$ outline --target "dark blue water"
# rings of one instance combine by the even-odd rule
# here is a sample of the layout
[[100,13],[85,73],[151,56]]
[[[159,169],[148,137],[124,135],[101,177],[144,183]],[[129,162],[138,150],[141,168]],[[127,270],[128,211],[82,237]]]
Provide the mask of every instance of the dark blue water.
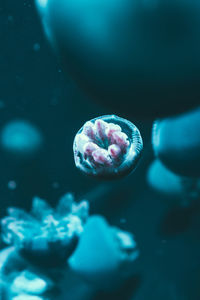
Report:
[[[1,0],[0,5],[0,132],[12,120],[25,120],[32,124],[40,133],[42,142],[38,150],[30,155],[20,155],[8,150],[1,145],[0,152],[0,214],[1,218],[6,215],[6,209],[11,206],[19,207],[30,211],[33,196],[38,196],[48,201],[52,206],[56,206],[58,199],[67,192],[72,192],[77,200],[87,197],[91,207],[89,212],[105,216],[109,223],[122,228],[133,233],[135,237],[140,250],[140,255],[134,266],[135,270],[133,276],[125,281],[122,286],[111,291],[99,291],[95,285],[89,284],[75,275],[69,274],[59,283],[63,288],[67,282],[65,292],[60,296],[52,296],[48,299],[64,299],[75,300],[90,299],[95,300],[100,299],[161,300],[200,300],[200,207],[199,203],[186,207],[181,207],[173,196],[169,197],[157,193],[148,186],[146,180],[146,172],[150,163],[153,159],[153,153],[151,145],[151,130],[152,122],[137,118],[132,120],[139,128],[143,137],[144,145],[143,157],[135,172],[119,181],[109,182],[100,181],[84,176],[75,168],[72,147],[74,137],[77,132],[86,121],[104,114],[117,113],[91,101],[63,70],[46,40],[33,1],[23,1]],[[1,240],[1,248],[7,247]],[[128,117],[124,113],[121,117]],[[40,266],[36,266],[40,272]]]

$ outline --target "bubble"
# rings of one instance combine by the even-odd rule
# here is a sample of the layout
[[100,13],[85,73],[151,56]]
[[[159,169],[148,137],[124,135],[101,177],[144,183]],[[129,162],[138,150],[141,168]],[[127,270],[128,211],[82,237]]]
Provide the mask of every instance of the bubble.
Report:
[[38,52],[40,49],[41,48],[39,43],[35,43],[33,46],[33,50],[36,52]]
[[0,99],[0,109],[1,109],[5,108],[5,104],[3,100]]
[[52,186],[54,189],[58,189],[60,186],[61,185],[57,182],[53,182]]
[[11,190],[15,190],[17,186],[16,182],[14,180],[10,180],[8,183],[8,188]]

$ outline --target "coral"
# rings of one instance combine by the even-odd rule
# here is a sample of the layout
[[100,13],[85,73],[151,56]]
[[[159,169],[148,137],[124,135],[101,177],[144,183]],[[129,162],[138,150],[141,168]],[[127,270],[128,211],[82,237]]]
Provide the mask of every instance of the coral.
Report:
[[122,176],[132,171],[136,165],[142,149],[142,140],[139,132],[135,125],[125,119],[120,118],[114,115],[102,116],[87,122],[84,125],[77,134],[74,141],[74,153],[75,163],[78,168],[87,174],[99,177],[115,178],[118,176]]

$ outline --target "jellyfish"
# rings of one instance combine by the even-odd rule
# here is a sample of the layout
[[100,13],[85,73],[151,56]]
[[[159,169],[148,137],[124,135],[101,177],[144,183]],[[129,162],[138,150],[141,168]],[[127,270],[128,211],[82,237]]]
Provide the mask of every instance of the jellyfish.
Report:
[[112,290],[116,288],[116,286],[122,284],[124,280],[133,275],[135,271],[134,268],[134,264],[139,255],[138,247],[134,237],[131,233],[122,230],[116,227],[110,226],[102,216],[95,215],[90,217],[86,223],[84,230],[77,247],[68,262],[71,269],[99,289],[106,290]]
[[181,197],[180,196],[182,192],[182,186],[180,177],[165,167],[159,159],[155,159],[151,164],[148,170],[147,175],[147,179],[148,183],[151,187],[159,192],[169,196],[177,197]]
[[158,120],[154,123],[152,137],[153,148],[156,156],[163,165],[162,170],[165,168],[169,169],[168,173],[174,174],[173,178],[179,178],[179,184],[176,179],[176,188],[181,183],[182,189],[182,193],[188,201],[200,198],[200,137],[199,133],[200,127],[200,108],[196,109],[184,114],[165,119]]
[[4,242],[10,246],[0,251],[0,275],[2,282],[0,282],[0,292],[5,286],[8,296],[4,299],[36,299],[40,300],[49,299],[57,299],[58,294],[63,293],[66,298],[68,279],[74,274],[79,278],[83,278],[83,282],[88,283],[94,290],[99,289],[115,289],[117,284],[121,283],[135,272],[134,264],[139,255],[139,251],[134,237],[131,233],[109,225],[104,217],[95,215],[91,216],[88,215],[89,204],[85,199],[76,204],[71,193],[66,193],[59,201],[54,210],[46,201],[39,198],[34,198],[30,214],[19,208],[8,208],[8,216],[4,217],[1,222],[2,228],[2,237]]
[[[88,202],[85,200],[76,203],[72,194],[68,193],[61,197],[56,207],[52,208],[46,201],[37,197],[33,199],[31,212],[28,213],[22,209],[13,207],[8,207],[8,215],[1,220],[2,234],[2,238],[5,244],[10,246],[0,251],[0,277],[2,281],[1,287],[5,287],[6,293],[5,300],[16,299],[37,300],[54,299],[55,293],[59,293],[59,281],[63,274],[67,269],[67,260],[73,252],[76,247],[79,238],[83,231],[84,225],[88,217]],[[58,276],[52,276],[55,272]]]
[[10,292],[15,295],[19,295],[17,297],[24,295],[30,296],[31,294],[33,295],[37,295],[38,297],[46,292],[53,284],[50,279],[44,276],[37,274],[37,272],[33,272],[28,270],[22,270],[14,279],[10,287]]
[[105,115],[91,120],[85,123],[83,127],[78,132],[75,137],[73,147],[75,164],[77,168],[87,175],[105,179],[113,179],[125,176],[135,169],[140,158],[143,145],[142,138],[138,129],[134,124],[127,120],[114,115]]
[[191,177],[200,177],[200,133],[199,135],[200,127],[200,107],[184,114],[164,119],[156,120],[153,127],[152,138],[153,148],[156,156],[161,160],[163,164],[173,172],[182,176]]
[[60,200],[55,210],[44,200],[37,197],[33,198],[32,209],[30,214],[21,209],[12,207],[8,207],[8,216],[2,219],[1,223],[2,227],[2,235],[3,241],[7,244],[14,245],[15,247],[23,256],[36,263],[41,265],[62,264],[73,251],[83,230],[83,225],[87,218],[89,209],[87,201],[83,201],[78,204],[75,203],[72,193],[66,193]]
[[1,144],[2,148],[8,152],[21,156],[28,156],[32,154],[33,154],[39,150],[42,144],[42,140],[43,140],[41,132],[33,125],[29,122],[24,120],[16,120],[8,122],[2,129],[1,132]]
[[139,1],[125,0],[112,1],[104,0],[99,1],[89,0],[45,0],[35,0],[42,22],[45,33],[61,62],[63,70],[70,74],[93,101],[97,101],[105,107],[137,117],[156,117],[165,116],[184,111],[198,105],[200,96],[199,78],[200,72],[200,60],[199,56],[200,46],[199,38],[200,32],[200,21],[199,14],[200,8],[199,1],[181,0],[168,1],[158,0]]

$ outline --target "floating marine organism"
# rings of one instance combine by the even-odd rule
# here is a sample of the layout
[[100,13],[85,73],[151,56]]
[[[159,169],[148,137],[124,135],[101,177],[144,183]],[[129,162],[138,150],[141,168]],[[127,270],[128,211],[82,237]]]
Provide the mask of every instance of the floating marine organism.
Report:
[[[157,120],[154,124],[152,134],[152,142],[155,155],[159,160],[161,162],[156,164],[157,173],[160,168],[160,175],[167,176],[170,174],[171,179],[169,183],[169,186],[179,189],[181,188],[180,196],[186,199],[187,204],[191,203],[194,200],[200,199],[200,137],[199,133],[200,123],[200,108],[196,109],[178,116]],[[155,180],[155,184],[158,185]]]
[[78,204],[75,203],[72,194],[68,193],[61,198],[56,208],[54,209],[45,201],[37,197],[33,198],[32,209],[29,215],[23,209],[8,207],[8,216],[2,219],[1,223],[2,225],[2,236],[5,243],[12,245],[25,256],[42,264],[52,264],[56,265],[59,261],[61,262],[69,257],[74,250],[79,237],[83,231],[83,227],[88,215],[88,201],[83,201]]
[[105,115],[94,119],[85,123],[75,136],[73,148],[76,167],[86,174],[89,175],[100,178],[109,179],[114,179],[118,177],[122,177],[130,173],[136,167],[140,157],[143,146],[142,138],[139,131],[135,125],[128,120],[112,115]]
[[18,299],[43,300],[55,299],[59,293],[66,293],[66,281],[71,274],[75,272],[75,276],[85,279],[85,283],[95,289],[115,289],[117,284],[123,283],[126,278],[133,275],[135,271],[133,264],[139,255],[139,251],[133,235],[116,227],[111,227],[103,217],[99,216],[88,216],[88,201],[82,201],[79,203],[75,203],[73,196],[68,193],[61,198],[55,210],[45,201],[38,198],[33,199],[32,209],[30,214],[18,208],[8,208],[8,216],[2,219],[2,234],[3,240],[10,246],[0,251],[0,277],[2,281],[0,284],[0,291],[7,295],[4,300]]
[[116,227],[111,227],[103,217],[99,216],[91,216],[86,223],[83,233],[79,241],[79,243],[76,249],[70,258],[68,262],[71,269],[99,289],[111,290],[116,288],[116,285],[120,285],[127,277],[132,276],[135,271],[133,265],[138,257],[139,255],[139,251],[133,235],[129,232],[123,231]]
[[199,79],[200,75],[200,44],[199,40],[200,32],[199,1],[183,0],[175,0],[171,1],[155,0],[142,1],[124,0],[113,1],[103,0],[35,0],[47,39],[55,50],[64,71],[71,75],[76,82],[89,96],[93,101],[97,101],[106,107],[133,117],[157,117],[175,114],[199,105],[200,91]]
[[179,197],[181,196],[182,192],[182,184],[180,176],[179,176],[168,169],[162,164],[159,159],[155,159],[151,164],[148,170],[147,175],[147,179],[148,183],[151,187],[159,192],[168,196]]

